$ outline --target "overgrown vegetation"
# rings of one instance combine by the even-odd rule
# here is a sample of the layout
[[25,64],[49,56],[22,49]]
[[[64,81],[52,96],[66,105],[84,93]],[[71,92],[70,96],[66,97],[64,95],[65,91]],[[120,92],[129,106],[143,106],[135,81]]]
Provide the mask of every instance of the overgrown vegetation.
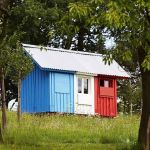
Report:
[[17,124],[16,113],[8,113],[8,127],[5,135],[4,136],[4,144],[0,145],[0,149],[20,149],[39,149],[43,150],[48,149],[69,149],[67,150],[74,149],[90,149],[88,150],[95,149],[109,150],[124,149],[132,149],[135,144],[137,140],[137,136],[139,124],[139,116],[119,116],[116,118],[110,119],[112,118],[105,118],[85,116],[73,115],[57,115],[59,114],[44,115],[40,116],[23,114],[21,122]]
[[[9,73],[12,63],[17,70],[18,84],[19,88],[21,83],[20,71],[16,65],[21,64],[20,61],[10,63],[12,50],[15,51],[17,42],[44,45],[49,45],[55,47],[70,48],[82,51],[89,51],[105,53],[107,54],[105,60],[109,63],[111,62],[113,57],[119,62],[120,60],[129,62],[126,64],[122,63],[130,72],[134,72],[138,71],[139,76],[134,76],[142,79],[138,87],[138,85],[131,82],[126,86],[121,88],[123,92],[120,91],[120,95],[124,104],[124,112],[132,112],[132,109],[138,110],[142,108],[142,114],[139,132],[139,142],[143,147],[143,149],[149,149],[150,145],[149,141],[149,132],[147,135],[147,131],[150,131],[150,108],[149,110],[150,102],[149,96],[150,82],[150,38],[149,34],[150,26],[150,2],[142,0],[137,0],[129,2],[125,0],[121,1],[89,0],[69,0],[65,1],[61,0],[55,0],[51,1],[45,0],[11,0],[13,1],[5,0],[1,0],[0,5],[0,70],[2,98],[1,97],[2,105],[2,128],[4,129],[7,127],[6,102],[8,102],[8,98],[5,98],[6,93],[14,91],[14,88],[5,89],[5,84],[8,83],[7,87],[13,82],[11,78],[12,77]],[[104,35],[107,37],[113,37],[116,44],[111,51],[105,51],[106,49],[104,44],[105,40]],[[10,41],[14,43],[16,44],[14,46]],[[20,58],[18,53],[16,56]],[[21,93],[19,89],[17,93]],[[18,95],[18,99],[20,99],[20,95]],[[20,114],[20,110],[19,110],[18,114]],[[133,69],[131,69],[133,65]],[[3,81],[7,80],[7,82]]]

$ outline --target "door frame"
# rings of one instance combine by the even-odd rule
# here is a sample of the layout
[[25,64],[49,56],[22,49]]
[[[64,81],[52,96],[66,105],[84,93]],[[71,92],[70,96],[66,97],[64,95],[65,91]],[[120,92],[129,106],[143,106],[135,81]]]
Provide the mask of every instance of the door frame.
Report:
[[[85,108],[85,113],[83,114],[94,114],[94,107],[95,103],[94,98],[94,76],[90,74],[91,75],[83,74],[75,74],[74,81],[74,94],[75,100],[74,98],[75,113],[79,113],[79,111],[83,112],[81,111],[83,110],[79,110],[78,112],[78,108],[81,109]],[[83,94],[84,87],[83,89],[84,84],[83,86],[82,84],[82,93],[78,93],[78,78],[85,78],[90,79],[87,81],[89,81],[88,85],[89,83],[88,92],[89,90],[88,94]],[[85,100],[87,95],[87,102],[88,100],[87,104],[85,103],[86,104],[82,103],[84,104],[81,103],[83,102],[79,103],[79,97],[77,96],[81,96],[82,98],[82,95]],[[88,109],[86,112],[86,108],[87,109],[90,108],[91,110],[91,112],[88,112]],[[82,79],[82,83],[84,82],[83,79]]]

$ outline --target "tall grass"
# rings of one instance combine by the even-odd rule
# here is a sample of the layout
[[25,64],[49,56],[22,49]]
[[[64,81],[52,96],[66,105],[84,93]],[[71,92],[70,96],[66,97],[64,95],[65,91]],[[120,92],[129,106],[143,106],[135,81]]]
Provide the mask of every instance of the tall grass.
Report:
[[33,115],[23,114],[20,123],[17,123],[16,114],[8,112],[8,127],[6,132],[4,136],[4,144],[0,145],[0,149],[30,149],[34,150],[35,149],[39,149],[43,150],[48,149],[69,149],[67,150],[73,149],[77,150],[78,149],[84,149],[88,150],[97,149],[108,150],[132,149],[137,140],[137,136],[139,124],[139,116],[119,116],[116,118],[110,119],[112,118],[105,118],[85,116],[73,115],[60,115],[56,114],[39,116]]

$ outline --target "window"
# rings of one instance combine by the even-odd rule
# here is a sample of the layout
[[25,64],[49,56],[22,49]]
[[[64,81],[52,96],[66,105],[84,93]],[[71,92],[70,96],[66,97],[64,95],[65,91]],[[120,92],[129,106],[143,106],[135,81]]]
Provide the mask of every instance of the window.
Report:
[[104,80],[100,80],[100,86],[104,87]]
[[78,93],[82,93],[82,78],[78,78]]
[[113,87],[113,81],[111,80],[105,80],[101,79],[99,84],[100,84],[101,87]]
[[88,79],[85,79],[84,77],[84,94],[88,94]]
[[82,77],[84,78],[78,78],[78,93],[87,94],[89,93],[89,80],[90,79],[86,78]]
[[110,81],[106,80],[104,82],[104,87],[109,87],[109,82]]

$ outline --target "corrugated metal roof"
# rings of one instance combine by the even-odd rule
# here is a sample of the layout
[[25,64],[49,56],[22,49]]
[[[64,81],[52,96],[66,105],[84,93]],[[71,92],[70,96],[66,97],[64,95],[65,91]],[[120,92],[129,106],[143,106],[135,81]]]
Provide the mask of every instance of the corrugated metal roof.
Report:
[[85,73],[94,74],[106,75],[110,76],[125,77],[130,77],[130,75],[121,67],[119,65],[116,61],[112,60],[114,61],[109,65],[104,63],[103,58],[104,57],[100,54],[83,52],[68,50],[54,48],[48,47],[44,47],[38,46],[26,44],[22,44],[24,49],[31,57],[37,63],[44,69],[51,69],[67,71],[73,71]]

